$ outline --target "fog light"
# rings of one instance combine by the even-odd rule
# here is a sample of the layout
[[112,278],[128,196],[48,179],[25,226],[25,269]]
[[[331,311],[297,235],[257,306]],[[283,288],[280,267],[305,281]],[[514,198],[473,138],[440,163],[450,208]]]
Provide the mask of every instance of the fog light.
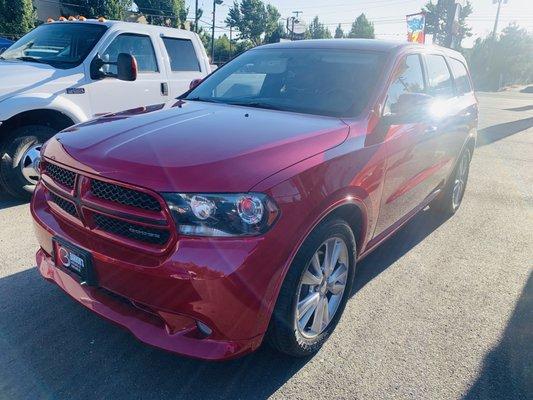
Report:
[[196,321],[197,329],[201,332],[203,336],[207,337],[211,335],[212,333],[212,329],[210,328],[205,324],[200,321]]

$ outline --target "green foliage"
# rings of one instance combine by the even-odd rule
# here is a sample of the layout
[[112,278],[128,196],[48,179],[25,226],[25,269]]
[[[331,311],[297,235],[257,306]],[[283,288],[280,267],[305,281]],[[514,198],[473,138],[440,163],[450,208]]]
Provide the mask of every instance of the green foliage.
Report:
[[[450,10],[453,10],[454,0],[442,0],[434,4],[432,2],[428,2],[422,9],[422,11],[426,12],[426,33],[433,35],[435,43],[441,45],[445,45],[447,37],[447,23]],[[466,19],[473,11],[472,4],[468,0],[462,10],[458,22],[458,28],[456,33],[456,37],[459,48],[462,41],[466,37],[472,37],[471,27],[467,26]]]
[[23,35],[35,27],[36,21],[36,14],[35,9],[31,0],[0,0],[0,32],[4,35],[18,37]]
[[331,33],[327,27],[319,21],[319,17],[316,15],[308,27],[306,34],[306,38],[315,39],[328,39],[332,37]]
[[497,90],[502,86],[514,84],[527,84],[533,82],[533,35],[528,33],[526,29],[521,28],[515,24],[511,24],[504,29],[499,37],[494,41],[491,36],[484,39],[477,39],[472,49],[464,52],[469,62],[473,80],[477,89],[484,90]]
[[188,9],[185,5],[185,0],[136,0],[135,2],[138,7],[140,12],[146,16],[148,23],[156,25],[169,26],[181,28],[187,17]]
[[341,26],[341,24],[339,24],[336,29],[334,37],[338,39],[339,38],[344,38],[344,32]]
[[375,38],[374,29],[374,24],[367,19],[364,13],[361,13],[356,19],[353,23],[350,31],[348,35],[349,38]]
[[236,0],[230,9],[227,17],[225,21],[228,26],[234,27],[239,31],[240,39],[249,40],[256,46],[263,43],[263,38],[271,38],[275,31],[279,31],[279,25],[278,21],[281,15],[277,9],[271,5],[266,5],[260,0],[241,0],[240,4]]

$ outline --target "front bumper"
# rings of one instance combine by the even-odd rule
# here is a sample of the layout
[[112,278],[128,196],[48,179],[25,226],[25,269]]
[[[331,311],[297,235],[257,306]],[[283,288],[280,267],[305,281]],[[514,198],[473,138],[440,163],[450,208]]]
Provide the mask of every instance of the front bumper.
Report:
[[[100,237],[57,216],[48,206],[44,186],[37,185],[31,206],[36,236],[41,247],[37,254],[37,265],[44,278],[54,282],[76,300],[97,314],[127,329],[142,342],[173,352],[192,357],[213,360],[229,359],[251,352],[259,346],[266,331],[281,281],[283,266],[288,254],[282,251],[273,252],[273,247],[279,250],[280,238],[276,234],[246,239],[206,239],[180,238],[167,254],[144,254]],[[51,256],[53,252],[52,238],[57,236],[91,253],[98,284],[93,287],[81,285],[77,277],[64,269],[55,266]],[[206,337],[197,326],[198,322],[207,325],[213,333]]]
[[77,280],[69,274],[55,266],[50,256],[40,249],[36,256],[38,269],[44,278],[55,283],[68,294],[77,301],[100,316],[126,329],[142,342],[169,351],[196,358],[211,360],[221,360],[233,358],[245,354],[254,350],[261,344],[262,336],[246,340],[231,341],[227,340],[214,340],[204,337],[198,330],[194,319],[183,316],[162,313],[168,320],[163,319],[159,314],[146,311],[123,298],[118,297],[95,287],[81,286]]

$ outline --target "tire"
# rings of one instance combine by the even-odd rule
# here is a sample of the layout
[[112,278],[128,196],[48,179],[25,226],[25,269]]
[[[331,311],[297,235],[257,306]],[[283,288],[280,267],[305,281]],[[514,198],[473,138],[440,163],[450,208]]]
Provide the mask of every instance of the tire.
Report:
[[4,139],[0,147],[0,184],[7,193],[14,197],[26,200],[30,198],[35,186],[36,178],[35,173],[31,175],[31,180],[27,179],[23,173],[22,168],[24,163],[30,166],[32,157],[34,160],[40,145],[56,133],[55,129],[46,126],[34,125],[30,125],[15,129]]
[[[356,258],[356,242],[352,231],[345,221],[338,219],[332,219],[321,223],[309,236],[301,247],[292,263],[283,283],[273,312],[266,336],[267,343],[276,350],[294,357],[305,357],[316,353],[326,341],[335,328],[343,312],[353,286]],[[306,285],[304,277],[309,268],[314,268],[312,260],[317,252],[321,267],[325,264],[325,260],[320,258],[321,249],[325,249],[325,243],[332,243],[336,246],[340,238],[346,246],[346,277],[344,291],[333,302],[333,294],[326,291],[324,295],[321,290]],[[318,305],[307,323],[305,324],[306,312],[297,313],[297,305],[302,304],[302,295],[306,299],[317,295],[326,297],[330,295],[328,306],[337,306],[328,324],[320,323],[322,331],[312,329],[323,297],[320,298]],[[344,259],[342,249],[338,260]],[[338,267],[340,271],[341,264],[339,260]],[[330,279],[335,275],[331,273]],[[300,320],[299,316],[303,316]]]
[[[439,214],[447,217],[455,214],[460,206],[467,186],[471,156],[472,155],[471,151],[467,146],[463,151],[458,159],[458,161],[441,195],[432,203],[430,208]],[[457,189],[458,182],[461,182],[461,188]],[[460,192],[456,194],[456,190],[460,190]]]

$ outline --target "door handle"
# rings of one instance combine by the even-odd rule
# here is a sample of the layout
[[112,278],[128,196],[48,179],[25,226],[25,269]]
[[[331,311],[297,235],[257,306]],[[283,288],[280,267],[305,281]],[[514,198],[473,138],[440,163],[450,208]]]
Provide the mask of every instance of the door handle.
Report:
[[162,82],[160,87],[161,93],[163,96],[167,96],[169,94],[168,87],[168,83],[164,82]]

